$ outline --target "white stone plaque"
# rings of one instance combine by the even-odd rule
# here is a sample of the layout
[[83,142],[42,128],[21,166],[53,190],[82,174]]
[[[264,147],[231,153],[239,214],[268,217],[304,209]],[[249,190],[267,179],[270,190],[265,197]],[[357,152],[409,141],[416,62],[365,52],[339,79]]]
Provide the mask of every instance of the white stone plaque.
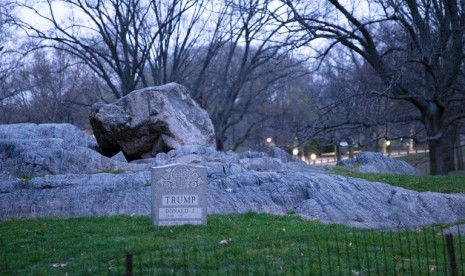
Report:
[[189,205],[198,205],[198,195],[163,195],[162,198],[162,205],[165,206],[170,206]]
[[206,204],[207,206],[207,171],[205,167],[177,164],[171,165],[151,168],[152,178],[152,208],[151,212],[152,216],[152,223],[156,226],[167,226],[189,224],[207,224]]
[[202,217],[202,208],[159,208],[159,218],[162,219],[176,218],[183,219],[201,219]]

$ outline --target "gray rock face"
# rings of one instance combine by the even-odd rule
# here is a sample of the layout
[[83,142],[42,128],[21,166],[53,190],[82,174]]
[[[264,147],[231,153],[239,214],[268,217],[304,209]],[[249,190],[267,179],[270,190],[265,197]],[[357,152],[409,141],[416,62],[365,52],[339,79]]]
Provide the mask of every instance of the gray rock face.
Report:
[[0,125],[0,139],[23,140],[35,140],[55,138],[61,139],[66,149],[73,149],[77,147],[84,147],[96,150],[98,150],[98,145],[95,140],[89,135],[85,133],[75,126],[70,124],[45,124],[23,123],[21,124],[8,124]]
[[370,152],[362,152],[357,154],[355,158],[342,160],[337,163],[337,166],[347,167],[357,172],[364,173],[379,173],[400,174],[421,175],[420,171],[406,162],[386,157],[380,153]]
[[[452,223],[465,219],[465,195],[451,195],[427,192],[423,193],[411,191],[381,183],[375,183],[328,174],[322,167],[308,165],[299,161],[295,161],[276,150],[272,156],[258,152],[246,152],[239,154],[232,152],[218,152],[212,147],[189,145],[149,158],[127,163],[121,153],[111,159],[103,156],[98,152],[95,140],[72,125],[62,124],[39,125],[33,124],[0,125],[0,218],[48,216],[77,216],[127,214],[150,215],[150,167],[177,163],[205,165],[208,172],[208,214],[224,214],[250,212],[264,212],[283,215],[293,213],[310,220],[318,220],[325,223],[335,223],[358,227],[382,229],[410,228],[437,224]],[[377,172],[408,173],[397,161],[371,153],[358,154],[356,169],[377,168]],[[115,171],[121,170],[126,172],[117,174],[102,173],[103,170]]]
[[[324,223],[335,223],[358,227],[381,229],[412,228],[436,224],[452,223],[465,219],[465,195],[451,195],[427,192],[421,193],[407,190],[385,184],[327,174],[322,168],[292,161],[284,162],[278,158],[273,158],[262,153],[250,152],[239,154],[231,152],[217,152],[212,147],[187,146],[159,155],[155,158],[134,161],[130,164],[145,168],[175,163],[183,163],[205,165],[208,171],[208,214],[225,214],[249,212],[263,212],[282,215],[293,213],[310,220],[318,220]],[[7,174],[0,174],[0,218],[46,216],[77,216],[123,214],[150,215],[150,173],[145,171],[116,174],[107,173],[54,175],[35,177],[30,180],[17,179]]]
[[87,174],[49,175],[28,180],[18,180],[12,182],[0,176],[0,187],[4,187],[6,183],[10,183],[9,187],[0,193],[0,218],[23,217],[56,216],[81,216],[123,214],[150,214],[150,172],[131,172],[121,174],[100,173],[96,174]]
[[271,156],[279,159],[284,162],[289,162],[293,160],[294,160],[293,156],[289,154],[283,150],[277,147],[273,147],[271,151]]
[[[11,125],[0,125],[0,166],[2,171],[7,171],[12,174],[17,176],[22,175],[27,176],[64,173],[69,172],[88,172],[90,168],[97,169],[102,167],[106,161],[96,150],[98,146],[94,139],[74,126],[69,124],[45,124],[41,125],[33,124],[13,124]],[[86,157],[85,163],[79,160]]]
[[144,158],[151,158],[162,152],[167,152],[173,149],[188,145],[215,146],[214,127],[206,111],[200,108],[198,104],[189,97],[185,87],[174,83],[134,91],[112,104],[95,104],[92,108],[90,119],[96,138],[103,154],[110,157],[122,151],[128,161]]
[[135,165],[129,164],[125,161],[121,160],[113,160],[102,155],[97,150],[98,146],[95,140],[89,135],[83,132],[75,126],[68,124],[40,124],[40,125],[28,123],[29,124],[20,124],[0,125],[0,170],[15,176],[31,177],[52,174],[81,173],[93,173],[110,170],[130,169],[135,171],[139,168]]
[[459,220],[465,216],[465,195],[447,195],[435,193],[419,193],[381,183],[373,183],[358,179],[347,178],[331,175],[287,172],[277,173],[273,172],[259,173],[250,173],[234,175],[212,181],[210,185],[210,199],[209,204],[211,212],[220,214],[252,211],[279,214],[284,214],[292,212],[304,218],[312,220],[318,220],[325,223],[335,223],[358,227],[382,229],[413,228],[439,223],[451,223]]

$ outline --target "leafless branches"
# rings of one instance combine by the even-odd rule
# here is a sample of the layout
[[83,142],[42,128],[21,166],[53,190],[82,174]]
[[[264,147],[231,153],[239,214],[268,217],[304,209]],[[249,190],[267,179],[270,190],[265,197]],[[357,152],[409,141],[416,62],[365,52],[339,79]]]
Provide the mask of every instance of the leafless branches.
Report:
[[[457,100],[463,98],[464,89],[459,89],[456,85],[459,78],[464,55],[464,42],[465,18],[464,1],[450,0],[442,2],[434,1],[425,1],[421,2],[410,0],[402,1],[380,0],[370,4],[370,13],[364,16],[356,13],[354,7],[337,0],[329,0],[327,9],[318,14],[307,14],[304,1],[283,1],[293,14],[290,24],[298,23],[313,39],[324,38],[330,41],[328,49],[332,49],[336,42],[361,56],[373,69],[387,88],[377,95],[393,101],[402,101],[412,105],[421,116],[421,121],[430,144],[432,166],[432,173],[444,173],[453,168],[445,151],[446,145],[441,141],[450,141],[447,137],[452,130],[451,128],[455,123],[463,118],[463,103]],[[403,121],[411,115],[402,117],[395,113],[396,120]],[[368,5],[366,1],[358,1],[357,5]],[[386,32],[392,36],[386,38]],[[323,55],[327,56],[328,50]]]

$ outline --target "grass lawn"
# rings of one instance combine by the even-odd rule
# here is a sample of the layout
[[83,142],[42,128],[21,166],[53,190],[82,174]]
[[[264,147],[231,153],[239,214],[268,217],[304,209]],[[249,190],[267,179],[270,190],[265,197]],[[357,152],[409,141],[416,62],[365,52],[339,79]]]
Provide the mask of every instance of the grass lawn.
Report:
[[[19,219],[0,221],[0,275],[17,275],[114,274],[124,274],[124,258],[127,251],[134,255],[134,266],[143,274],[172,274],[176,272],[202,275],[206,273],[219,274],[309,274],[309,272],[325,275],[330,274],[363,275],[367,274],[408,275],[446,273],[448,260],[443,236],[439,234],[442,225],[415,231],[386,232],[355,229],[337,225],[325,225],[315,221],[306,221],[294,215],[282,216],[248,213],[239,215],[208,216],[208,226],[152,227],[149,216],[106,216],[96,217]],[[342,168],[335,168],[335,172],[342,175],[387,183],[418,191],[431,191],[449,193],[465,193],[465,176],[421,176],[366,174],[354,173]],[[455,239],[459,273],[465,273],[465,239]]]
[[[281,216],[248,213],[240,215],[209,216],[207,226],[152,227],[148,216],[123,216],[101,217],[20,219],[0,222],[0,275],[59,275],[124,273],[124,256],[126,252],[134,253],[134,266],[143,273],[170,274],[177,270],[204,275],[205,271],[215,274],[256,274],[307,273],[310,272],[328,274],[361,273],[387,271],[394,273],[413,275],[431,270],[444,272],[447,263],[443,248],[444,240],[437,227],[414,231],[388,232],[362,230],[335,225],[324,225],[317,222],[305,221],[295,215]],[[465,252],[465,241],[456,240],[456,252]]]
[[454,175],[442,176],[425,175],[421,176],[389,174],[363,174],[354,172],[346,168],[338,167],[333,167],[331,172],[348,177],[360,178],[374,182],[381,182],[408,189],[422,192],[427,191],[446,193],[461,193],[465,194],[465,176],[458,176]]
[[215,216],[209,216],[207,226],[152,227],[149,217],[135,216],[90,217],[76,218],[54,218],[22,219],[5,221],[0,224],[0,251],[3,255],[0,259],[0,275],[21,273],[28,274],[36,270],[62,274],[66,272],[85,272],[84,268],[88,269],[89,274],[100,263],[117,255],[122,252],[162,247],[175,248],[181,245],[185,247],[202,244],[218,244],[221,240],[234,241],[248,239],[268,239],[284,236],[290,236],[310,234],[317,235],[331,231],[344,229],[344,227],[332,225],[328,226],[313,222],[305,221],[295,216],[276,216],[252,214],[243,215]]

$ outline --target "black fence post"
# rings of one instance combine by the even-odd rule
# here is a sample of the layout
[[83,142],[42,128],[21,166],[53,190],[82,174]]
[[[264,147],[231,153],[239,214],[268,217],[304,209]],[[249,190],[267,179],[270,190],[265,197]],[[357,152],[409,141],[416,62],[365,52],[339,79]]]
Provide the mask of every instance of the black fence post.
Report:
[[456,259],[454,250],[453,239],[453,235],[451,234],[447,234],[445,235],[446,241],[447,251],[449,259],[450,275],[452,276],[456,276],[458,275]]
[[126,254],[126,276],[132,276],[133,274],[133,257],[130,253]]

